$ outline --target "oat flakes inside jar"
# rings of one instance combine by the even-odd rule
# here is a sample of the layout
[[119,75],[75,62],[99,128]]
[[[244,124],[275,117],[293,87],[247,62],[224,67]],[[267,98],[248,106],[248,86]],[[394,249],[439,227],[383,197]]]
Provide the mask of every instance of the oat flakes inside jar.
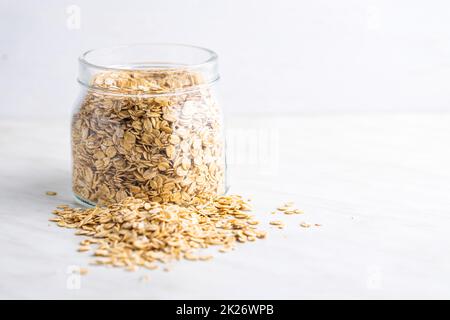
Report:
[[74,111],[72,122],[72,182],[74,195],[79,200],[89,205],[114,203],[128,196],[132,196],[152,201],[187,205],[199,203],[225,192],[225,145],[221,110],[216,100],[215,85],[219,77],[217,70],[217,55],[209,50],[191,46],[167,44],[145,44],[92,50],[80,56],[80,67],[79,82],[83,89]]

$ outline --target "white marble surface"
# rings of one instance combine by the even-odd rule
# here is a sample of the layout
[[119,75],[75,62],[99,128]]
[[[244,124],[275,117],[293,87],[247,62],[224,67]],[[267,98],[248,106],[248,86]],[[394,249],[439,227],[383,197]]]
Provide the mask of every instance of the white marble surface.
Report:
[[[234,153],[230,169],[231,192],[245,194],[253,199],[255,213],[269,232],[267,240],[239,246],[235,252],[224,254],[217,253],[214,260],[207,262],[182,262],[173,264],[170,272],[144,270],[132,273],[121,270],[88,266],[89,255],[76,252],[78,240],[71,230],[62,229],[48,222],[54,205],[73,202],[70,191],[70,169],[68,121],[48,120],[0,120],[0,298],[130,298],[143,299],[190,298],[450,298],[450,147],[450,114],[401,114],[389,115],[294,116],[265,118],[243,117],[233,119],[230,126],[231,140],[230,147]],[[302,216],[278,216],[288,224],[286,229],[280,230],[268,226],[273,208],[290,199],[307,212]],[[81,278],[79,288],[66,285],[73,279],[68,273],[73,265],[89,267],[89,274]],[[253,156],[255,143],[261,147],[266,139],[262,136],[268,128],[273,138],[269,157]],[[299,228],[302,220],[324,224],[322,227],[307,229]],[[236,135],[250,143],[250,149],[235,143]],[[44,195],[47,190],[56,190],[59,196],[51,197]],[[145,274],[151,278],[148,284],[139,280]],[[275,166],[269,168],[264,162],[268,157]]]

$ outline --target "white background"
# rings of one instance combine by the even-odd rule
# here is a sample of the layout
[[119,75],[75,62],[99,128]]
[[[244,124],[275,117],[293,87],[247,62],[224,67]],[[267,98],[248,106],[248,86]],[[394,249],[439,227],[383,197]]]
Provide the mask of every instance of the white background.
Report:
[[[450,1],[365,0],[255,1],[236,0],[132,1],[38,1],[0,0],[0,293],[0,298],[176,298],[180,299],[401,298],[450,298],[450,256],[448,252],[450,217],[450,112],[450,37]],[[80,239],[48,221],[56,204],[72,204],[70,154],[70,113],[79,89],[76,80],[79,54],[91,48],[138,42],[176,42],[204,46],[219,52],[222,78],[221,86],[225,109],[232,113],[227,140],[228,174],[232,193],[251,197],[261,229],[269,231],[266,240],[240,246],[236,251],[223,255],[216,253],[213,260],[203,264],[186,261],[174,263],[171,272],[139,270],[135,273],[90,266],[91,256],[76,251]],[[286,201],[294,201],[305,215],[288,216],[269,213]],[[88,267],[90,273],[82,278],[80,288],[74,290],[66,284],[73,276],[71,266]],[[287,227],[281,231],[268,224],[272,220],[283,220]],[[301,221],[322,224],[321,228],[300,228]],[[80,9],[80,25],[75,24],[73,9]],[[57,197],[45,196],[47,190],[57,191]],[[147,285],[139,279],[144,275],[152,278]]]
[[[450,1],[389,0],[241,1],[234,0],[134,1],[62,1],[0,0],[0,117],[59,117],[68,115],[78,92],[77,77],[77,58],[83,51],[97,47],[140,42],[176,42],[204,46],[219,52],[222,78],[222,94],[227,110],[233,113],[262,112],[272,114],[281,113],[443,111],[449,110],[450,98],[448,87],[450,75]],[[80,25],[74,27],[72,5],[80,9]]]

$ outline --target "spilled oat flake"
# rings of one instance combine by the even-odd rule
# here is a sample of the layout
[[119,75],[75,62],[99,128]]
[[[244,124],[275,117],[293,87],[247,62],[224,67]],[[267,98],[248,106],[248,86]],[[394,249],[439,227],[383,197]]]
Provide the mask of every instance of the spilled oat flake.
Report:
[[[282,212],[287,215],[296,214],[302,214],[305,212],[302,210],[298,209],[294,207],[294,203],[292,202],[288,202],[286,203],[276,209],[280,212]],[[271,213],[276,213],[274,212],[273,212]]]
[[[291,202],[287,202],[280,206],[275,209],[278,211],[272,211],[271,214],[275,214],[278,212],[284,213],[286,215],[293,215],[304,214],[304,211],[300,209],[294,207],[294,202],[290,201]],[[270,225],[275,226],[281,229],[283,229],[285,225],[283,221],[278,220],[274,220],[269,222]],[[301,222],[299,227],[305,228],[309,228],[312,226],[318,227],[322,226],[322,225],[318,223],[310,224],[305,222]]]
[[232,250],[237,242],[245,242],[265,238],[265,232],[257,229],[257,223],[252,215],[248,213],[250,206],[238,195],[217,197],[212,201],[199,205],[186,207],[173,204],[162,204],[129,197],[106,207],[97,207],[89,209],[72,208],[68,206],[60,206],[53,212],[57,217],[50,219],[61,227],[78,229],[77,235],[87,236],[80,243],[79,251],[92,253],[95,258],[94,264],[121,267],[134,272],[139,266],[152,270],[158,268],[159,263],[165,263],[175,260],[185,259],[193,261],[202,261],[212,259],[211,255],[202,254],[201,249],[219,245],[221,253]]

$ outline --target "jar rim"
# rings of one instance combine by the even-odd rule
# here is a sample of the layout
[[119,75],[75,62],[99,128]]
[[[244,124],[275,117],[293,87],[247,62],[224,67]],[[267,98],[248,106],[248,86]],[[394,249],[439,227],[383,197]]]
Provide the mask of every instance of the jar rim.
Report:
[[137,72],[148,73],[172,73],[183,72],[201,75],[202,82],[194,85],[182,88],[176,88],[163,92],[120,92],[120,95],[155,96],[170,94],[176,94],[188,91],[198,90],[203,87],[211,85],[219,79],[218,66],[218,56],[213,50],[198,46],[184,44],[170,43],[139,43],[135,44],[122,45],[92,49],[85,52],[78,58],[79,62],[79,71],[78,82],[83,86],[94,91],[114,93],[114,91],[94,83],[94,79],[102,74],[115,73],[132,73]]
[[[202,67],[202,66],[216,62],[218,57],[217,53],[212,50],[199,46],[177,43],[154,42],[156,43],[144,43],[126,44],[107,47],[101,47],[88,50],[81,54],[78,59],[80,63],[92,68],[100,69],[108,71],[135,71],[140,69],[126,67],[126,65],[120,66],[116,66],[104,65],[97,63],[90,62],[88,59],[88,55],[104,50],[116,50],[134,48],[146,46],[149,47],[163,46],[170,47],[176,47],[180,48],[191,49],[208,54],[208,58],[201,62],[197,63],[193,63],[183,66],[183,69],[194,69]],[[176,67],[159,67],[158,70],[176,70],[180,69],[180,65]],[[149,68],[144,69],[149,71]]]

